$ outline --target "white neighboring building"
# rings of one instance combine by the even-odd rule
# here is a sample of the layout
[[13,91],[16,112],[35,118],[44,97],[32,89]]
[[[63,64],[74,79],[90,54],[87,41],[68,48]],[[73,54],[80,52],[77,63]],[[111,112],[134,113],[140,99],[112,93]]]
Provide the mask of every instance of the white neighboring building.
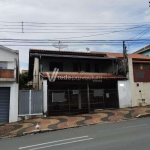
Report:
[[8,48],[1,46],[0,47],[0,123],[5,122],[14,122],[18,120],[18,97],[19,83],[18,85],[19,79],[19,51],[17,50],[12,50]]

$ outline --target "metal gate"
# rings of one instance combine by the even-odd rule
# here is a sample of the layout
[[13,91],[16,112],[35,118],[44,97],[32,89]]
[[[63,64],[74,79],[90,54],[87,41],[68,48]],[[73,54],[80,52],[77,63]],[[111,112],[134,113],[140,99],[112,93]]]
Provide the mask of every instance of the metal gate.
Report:
[[10,98],[10,88],[8,87],[0,87],[0,122],[9,122],[9,112]]
[[[117,108],[119,107],[118,94],[118,93],[117,89],[105,89],[103,90],[103,94],[100,96],[94,96],[94,90],[96,89],[89,89],[89,98],[90,100],[88,105],[88,100],[87,89],[81,89],[80,92],[80,97],[81,101],[79,105],[79,97],[78,93],[74,93],[73,91],[77,91],[78,90],[73,90],[67,89],[69,90],[49,90],[48,93],[48,107],[49,115],[53,115],[57,114],[59,115],[63,113],[66,114],[82,113],[87,112],[89,111],[89,107],[90,107],[90,111],[92,111],[96,109],[102,109],[113,108]],[[54,102],[52,99],[52,95],[53,91],[55,93],[64,93],[64,95],[65,101],[59,101],[59,100]],[[80,106],[81,108],[81,109],[79,108]]]
[[32,115],[36,115],[43,114],[43,98],[42,91],[40,90],[20,90],[19,93],[19,106],[18,104],[19,109],[18,107],[19,116]]

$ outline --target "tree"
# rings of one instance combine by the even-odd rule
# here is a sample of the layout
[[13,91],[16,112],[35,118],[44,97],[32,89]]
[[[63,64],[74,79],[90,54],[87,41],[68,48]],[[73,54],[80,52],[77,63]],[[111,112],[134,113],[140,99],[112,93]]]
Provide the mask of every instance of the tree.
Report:
[[30,87],[26,84],[29,82],[28,73],[26,72],[19,75],[19,89],[22,89]]

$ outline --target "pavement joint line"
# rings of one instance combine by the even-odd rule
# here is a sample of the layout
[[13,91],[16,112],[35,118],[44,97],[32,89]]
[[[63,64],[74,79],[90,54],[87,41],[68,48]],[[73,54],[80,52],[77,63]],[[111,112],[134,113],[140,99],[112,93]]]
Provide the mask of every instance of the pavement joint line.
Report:
[[39,144],[33,145],[22,147],[18,148],[20,149],[24,149],[38,146],[43,145],[54,143],[66,141],[78,139],[86,138],[90,137],[87,135],[85,136],[83,136],[71,138],[60,140],[48,142]]
[[85,138],[87,139],[83,139],[74,141],[66,142],[67,143],[62,143],[51,145],[46,146],[42,147],[35,148],[31,149],[28,150],[30,150],[43,149],[49,147],[55,147],[56,146],[69,144],[79,142],[91,140],[95,139],[93,138]]
[[130,126],[124,127],[111,130],[100,131],[99,133],[103,133],[106,132],[119,130],[124,129],[134,128],[138,127],[147,126],[149,124],[140,124],[142,125]]

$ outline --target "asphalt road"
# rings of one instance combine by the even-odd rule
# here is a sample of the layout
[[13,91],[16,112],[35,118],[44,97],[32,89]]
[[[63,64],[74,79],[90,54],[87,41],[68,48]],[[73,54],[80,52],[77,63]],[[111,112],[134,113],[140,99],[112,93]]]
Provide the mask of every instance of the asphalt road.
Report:
[[34,135],[29,135],[21,137],[14,138],[2,140],[0,140],[0,150],[55,150],[149,150],[150,148],[150,118],[141,118],[143,119],[138,119],[127,121],[120,122],[116,123],[112,123],[96,125],[89,126],[78,128],[55,131],[46,133],[42,133]]

